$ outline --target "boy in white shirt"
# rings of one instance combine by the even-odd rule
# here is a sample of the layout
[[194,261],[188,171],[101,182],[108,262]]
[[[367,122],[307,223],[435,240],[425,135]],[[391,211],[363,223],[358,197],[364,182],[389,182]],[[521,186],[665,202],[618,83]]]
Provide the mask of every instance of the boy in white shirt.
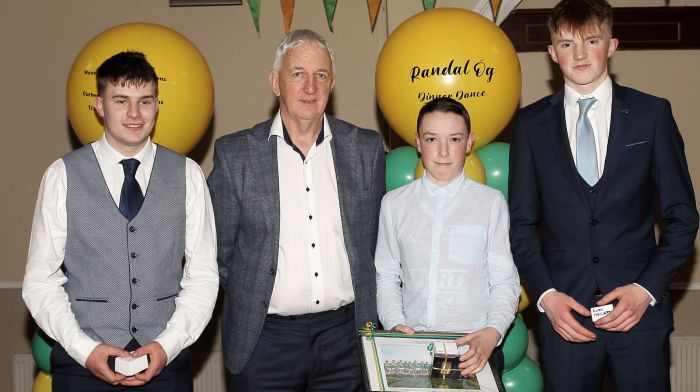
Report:
[[462,376],[473,375],[482,370],[493,354],[492,366],[500,375],[503,365],[501,349],[494,350],[501,342],[517,311],[520,289],[518,274],[511,255],[508,235],[509,220],[507,203],[500,192],[466,178],[463,169],[466,157],[472,148],[474,136],[470,131],[470,116],[462,104],[450,98],[442,97],[428,102],[420,111],[417,122],[416,144],[425,170],[423,177],[385,195],[382,202],[375,262],[377,275],[377,298],[379,318],[385,329],[411,334],[417,331],[438,331],[464,333],[456,342],[458,346],[469,345],[469,350],[459,358]]

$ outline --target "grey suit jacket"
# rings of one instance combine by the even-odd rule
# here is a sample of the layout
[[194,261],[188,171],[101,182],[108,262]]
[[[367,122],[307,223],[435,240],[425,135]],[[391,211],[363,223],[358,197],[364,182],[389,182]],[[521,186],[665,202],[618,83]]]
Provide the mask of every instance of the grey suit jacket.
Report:
[[[272,119],[248,129],[222,137],[215,142],[214,168],[208,180],[215,214],[218,243],[218,263],[224,298],[222,317],[222,346],[228,370],[235,374],[243,370],[256,345],[267,313],[276,274],[279,240],[280,204],[276,138],[269,138]],[[359,128],[327,115],[332,134],[331,145],[336,173],[343,234],[350,265],[355,299],[356,324],[359,328],[369,321],[376,322],[376,293],[375,270],[373,261],[381,199],[385,191],[385,156],[381,134],[373,131]]]

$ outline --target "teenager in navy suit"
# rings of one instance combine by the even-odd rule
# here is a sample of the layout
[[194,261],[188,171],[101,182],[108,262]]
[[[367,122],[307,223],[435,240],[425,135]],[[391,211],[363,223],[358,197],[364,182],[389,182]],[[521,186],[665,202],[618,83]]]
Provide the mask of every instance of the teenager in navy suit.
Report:
[[[548,21],[551,41],[547,51],[561,69],[565,83],[564,89],[521,110],[517,115],[510,155],[510,183],[511,241],[514,258],[526,288],[538,302],[541,357],[547,391],[600,391],[607,370],[616,391],[669,391],[669,336],[673,328],[672,310],[667,292],[676,272],[691,253],[698,226],[698,214],[681,138],[668,101],[613,83],[608,74],[608,60],[616,51],[619,42],[612,37],[612,7],[604,0],[564,0],[553,9]],[[590,308],[614,303],[614,310],[594,323],[591,318]],[[657,241],[653,226],[657,215],[664,221]],[[591,135],[590,144],[577,140],[577,133]],[[579,108],[579,100],[593,99],[589,109]]]

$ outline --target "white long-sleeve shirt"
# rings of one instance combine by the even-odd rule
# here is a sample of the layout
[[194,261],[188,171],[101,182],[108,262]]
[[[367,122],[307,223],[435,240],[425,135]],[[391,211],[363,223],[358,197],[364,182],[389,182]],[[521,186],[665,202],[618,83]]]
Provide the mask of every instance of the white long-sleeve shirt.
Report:
[[487,327],[494,327],[503,338],[517,311],[520,290],[519,277],[510,252],[508,208],[504,198],[498,191],[480,184],[462,175],[443,188],[433,183],[425,176],[403,187],[386,194],[382,202],[375,262],[377,274],[377,299],[379,318],[386,330],[400,324],[424,331],[444,331],[465,333],[477,331]]
[[[27,306],[40,328],[65,348],[68,354],[83,366],[92,350],[101,342],[95,341],[82,331],[72,311],[68,297],[63,287],[68,279],[61,269],[64,260],[67,231],[67,219],[66,206],[67,184],[66,169],[62,159],[57,159],[46,171],[41,183],[32,226],[28,258],[23,285],[22,295]],[[185,263],[181,283],[182,288],[176,301],[176,308],[164,331],[155,339],[165,350],[169,362],[198,338],[211,317],[218,290],[218,272],[216,260],[216,233],[212,206],[205,178],[199,166],[190,159],[186,159],[186,216]],[[118,205],[124,176],[122,165],[118,163],[125,157],[111,147],[104,137],[91,144],[115,205]],[[134,157],[141,162],[136,173],[136,178],[142,190],[146,192],[157,148],[149,139],[143,149]]]

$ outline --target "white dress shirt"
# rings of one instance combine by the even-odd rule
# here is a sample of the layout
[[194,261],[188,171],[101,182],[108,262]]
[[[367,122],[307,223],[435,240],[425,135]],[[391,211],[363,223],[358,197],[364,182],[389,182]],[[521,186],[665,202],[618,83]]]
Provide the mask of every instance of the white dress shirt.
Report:
[[280,206],[280,233],[277,270],[268,313],[283,315],[299,315],[336,309],[354,301],[351,271],[344,241],[335,168],[331,149],[332,131],[324,115],[323,141],[312,146],[304,158],[285,141],[282,121],[279,112],[271,125],[270,136],[277,139]]
[[[23,285],[23,298],[39,327],[65,348],[68,354],[83,366],[92,350],[101,342],[95,341],[80,329],[63,286],[68,279],[61,269],[64,260],[67,231],[67,215],[66,208],[67,180],[65,164],[62,159],[57,159],[46,171],[41,183],[32,226],[28,258]],[[198,338],[211,317],[218,290],[218,272],[216,260],[216,235],[212,206],[205,178],[199,166],[192,159],[186,158],[186,217],[185,262],[181,284],[182,289],[176,301],[176,308],[164,331],[155,339],[165,350],[169,362]],[[104,136],[91,145],[94,151],[105,181],[117,207],[124,176],[120,161],[126,158],[110,146]],[[136,178],[145,195],[158,146],[149,139],[143,149],[133,157],[141,161],[136,174]]]
[[564,105],[567,131],[574,162],[576,162],[577,141],[576,124],[579,114],[579,109],[578,100],[593,97],[596,99],[587,113],[587,116],[592,126],[595,140],[599,179],[603,174],[609,136],[612,101],[612,82],[609,76],[590,95],[581,95],[567,85],[565,85],[564,99]]
[[377,277],[377,301],[379,318],[385,329],[390,329],[400,323],[421,331],[446,331],[464,333],[477,331],[487,327],[494,327],[503,338],[517,311],[520,291],[519,278],[510,250],[508,209],[504,198],[498,191],[473,181],[462,174],[450,184],[441,187],[433,183],[425,176],[385,195],[382,202],[375,262]]

